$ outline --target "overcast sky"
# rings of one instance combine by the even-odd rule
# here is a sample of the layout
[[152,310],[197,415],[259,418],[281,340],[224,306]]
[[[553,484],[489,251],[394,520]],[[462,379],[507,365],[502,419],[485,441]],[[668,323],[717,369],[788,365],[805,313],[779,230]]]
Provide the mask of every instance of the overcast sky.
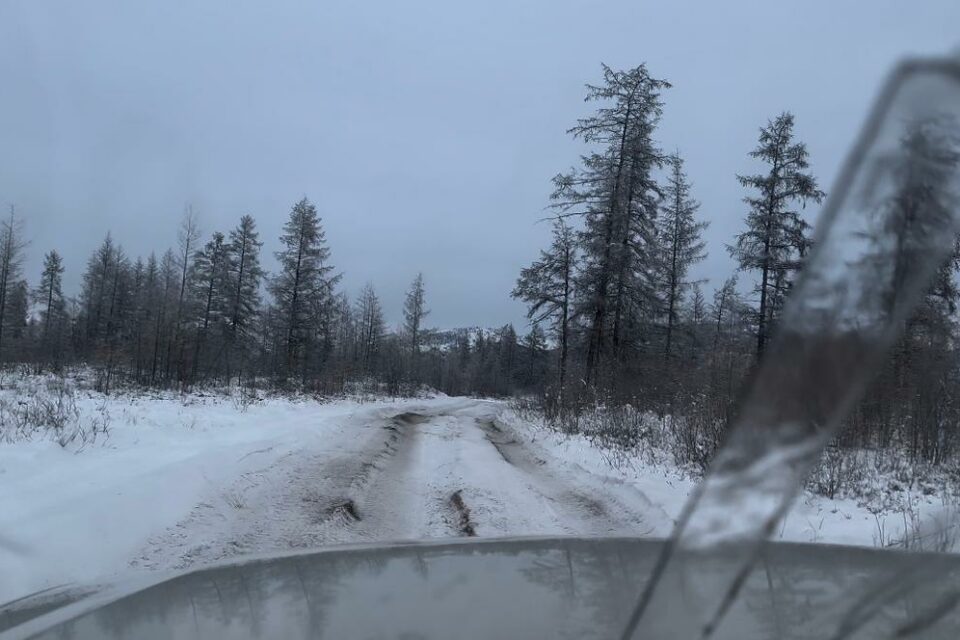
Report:
[[960,3],[955,0],[689,2],[521,0],[507,1],[292,1],[1,0],[0,5],[0,205],[16,204],[31,244],[25,268],[32,285],[36,282],[43,253],[55,248],[66,258],[68,292],[76,294],[86,258],[108,230],[135,257],[172,246],[184,205],[192,202],[206,232],[230,229],[244,212],[254,214],[270,253],[293,202],[306,195],[318,205],[345,288],[352,293],[371,280],[382,297],[391,323],[399,319],[403,291],[418,270],[425,273],[432,324],[439,326],[523,324],[523,307],[508,296],[519,269],[534,259],[550,232],[541,219],[553,175],[575,163],[582,147],[563,132],[589,109],[582,101],[584,83],[598,81],[601,61],[619,69],[646,62],[652,74],[672,82],[657,139],[665,149],[683,152],[708,229],[710,256],[696,271],[714,285],[734,269],[723,246],[740,227],[744,211],[735,174],[757,168],[747,156],[764,121],[787,108],[796,114],[798,135],[808,144],[815,173],[826,191],[880,83],[895,61],[908,54],[942,54],[960,44]]

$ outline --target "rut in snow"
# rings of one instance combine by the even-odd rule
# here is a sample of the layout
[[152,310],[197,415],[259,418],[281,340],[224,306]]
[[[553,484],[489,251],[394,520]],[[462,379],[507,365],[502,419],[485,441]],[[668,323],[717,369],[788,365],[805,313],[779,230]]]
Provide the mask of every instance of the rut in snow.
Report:
[[180,569],[241,554],[296,548],[315,547],[363,538],[362,533],[353,536],[348,530],[362,523],[365,517],[363,496],[368,486],[403,446],[413,428],[425,418],[416,414],[402,413],[390,418],[374,421],[358,430],[358,447],[344,451],[303,451],[285,456],[272,465],[244,477],[213,499],[198,504],[186,518],[151,540],[148,545],[130,564],[135,567]]
[[475,537],[477,534],[474,525],[471,521],[470,516],[470,509],[465,503],[462,496],[463,489],[459,489],[451,495],[450,501],[459,516],[458,527],[461,533],[468,537]]
[[645,510],[636,508],[636,502],[650,504],[645,496],[629,487],[599,479],[584,471],[559,473],[548,465],[547,461],[535,454],[524,444],[498,426],[495,421],[478,419],[476,423],[504,461],[529,477],[530,489],[539,493],[569,520],[580,521],[575,527],[579,533],[642,535],[649,532],[649,527],[644,526]]
[[183,568],[236,555],[321,547],[341,543],[431,539],[480,535],[641,535],[647,532],[646,517],[655,507],[634,487],[594,474],[532,446],[509,427],[498,425],[487,404],[476,402],[439,410],[372,414],[346,423],[338,440],[330,445],[318,440],[237,481],[229,490],[231,499],[213,497],[197,505],[188,517],[152,539],[132,564],[149,568]]

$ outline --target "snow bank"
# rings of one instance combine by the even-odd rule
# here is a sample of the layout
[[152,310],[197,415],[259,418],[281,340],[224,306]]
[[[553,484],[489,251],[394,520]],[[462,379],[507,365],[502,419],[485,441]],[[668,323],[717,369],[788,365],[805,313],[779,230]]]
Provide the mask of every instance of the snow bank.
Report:
[[[886,496],[882,501],[850,497],[831,499],[806,491],[802,492],[774,535],[774,540],[827,543],[871,547],[901,547],[956,551],[960,515],[948,496],[921,486],[915,490],[905,490],[895,501]],[[501,413],[498,422],[516,437],[540,448],[544,456],[555,457],[579,466],[594,475],[632,484],[675,521],[697,481],[693,471],[674,464],[667,453],[645,451],[641,454],[627,454],[620,450],[599,446],[584,436],[563,434],[538,421],[520,416],[510,408]],[[669,531],[656,530],[655,535],[668,535]],[[732,509],[730,517],[738,517]]]
[[83,448],[63,447],[47,437],[0,445],[0,602],[65,582],[89,581],[91,577],[129,571],[128,563],[150,538],[185,517],[198,504],[220,501],[238,506],[237,479],[266,469],[297,448],[308,446],[335,446],[337,439],[351,438],[351,427],[384,407],[403,403],[341,401],[331,404],[275,398],[258,401],[243,412],[230,398],[171,395],[104,397],[92,394],[77,400],[82,415],[106,411],[109,415],[109,436]]

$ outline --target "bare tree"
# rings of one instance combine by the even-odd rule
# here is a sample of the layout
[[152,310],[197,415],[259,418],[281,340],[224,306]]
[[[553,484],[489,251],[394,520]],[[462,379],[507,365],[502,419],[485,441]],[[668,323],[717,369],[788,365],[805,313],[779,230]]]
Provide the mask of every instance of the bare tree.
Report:
[[368,376],[375,371],[385,332],[385,327],[382,308],[375,291],[371,283],[367,283],[362,290],[357,301],[355,316],[357,327],[358,358],[363,370]]
[[18,321],[12,312],[16,306],[11,303],[21,282],[21,271],[23,256],[26,245],[22,238],[22,220],[18,219],[16,215],[15,207],[11,204],[9,218],[0,225],[0,362],[5,354],[4,349],[6,345],[4,339],[9,336],[13,324]]
[[173,325],[173,338],[168,344],[167,367],[167,378],[170,378],[170,368],[173,361],[172,350],[176,350],[177,379],[182,382],[185,378],[184,363],[184,354],[185,348],[183,332],[183,322],[189,295],[190,269],[192,265],[192,257],[200,238],[200,232],[198,219],[191,205],[187,205],[183,216],[178,234],[178,252],[176,256],[180,280]]
[[[176,294],[176,258],[169,248],[160,259],[157,287],[154,293],[154,340],[150,379],[152,383],[156,383],[159,379],[168,377],[162,374],[161,368],[163,364],[163,354],[166,353],[167,365],[162,370],[169,372],[169,361],[173,331],[168,313]],[[166,348],[163,347],[166,340]]]

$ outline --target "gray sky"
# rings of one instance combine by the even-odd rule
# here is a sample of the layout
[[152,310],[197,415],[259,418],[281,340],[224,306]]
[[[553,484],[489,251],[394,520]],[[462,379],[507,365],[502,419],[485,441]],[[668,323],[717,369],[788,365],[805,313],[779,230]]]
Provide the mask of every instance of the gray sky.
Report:
[[534,258],[549,234],[548,224],[536,224],[547,202],[551,176],[575,163],[582,148],[563,133],[588,107],[582,101],[584,83],[598,81],[601,61],[619,69],[646,62],[654,75],[672,81],[658,138],[665,149],[682,151],[706,220],[710,256],[696,271],[716,284],[734,269],[723,247],[740,227],[744,211],[734,174],[755,168],[746,154],[754,146],[758,127],[785,108],[793,111],[823,188],[829,191],[833,177],[884,75],[903,54],[943,54],[960,44],[960,3],[955,0],[748,2],[514,0],[509,2],[276,0],[164,1],[1,0],[0,13],[0,205],[15,204],[28,223],[27,277],[35,283],[43,253],[55,247],[65,257],[69,292],[76,293],[86,257],[109,229],[132,256],[172,246],[185,203],[193,203],[206,232],[231,228],[243,212],[255,215],[270,253],[292,203],[305,194],[318,205],[336,263],[351,294],[369,279],[381,294],[391,323],[398,321],[403,292],[418,270],[425,272],[432,323],[439,326],[523,324],[523,308],[507,296],[520,269]]

